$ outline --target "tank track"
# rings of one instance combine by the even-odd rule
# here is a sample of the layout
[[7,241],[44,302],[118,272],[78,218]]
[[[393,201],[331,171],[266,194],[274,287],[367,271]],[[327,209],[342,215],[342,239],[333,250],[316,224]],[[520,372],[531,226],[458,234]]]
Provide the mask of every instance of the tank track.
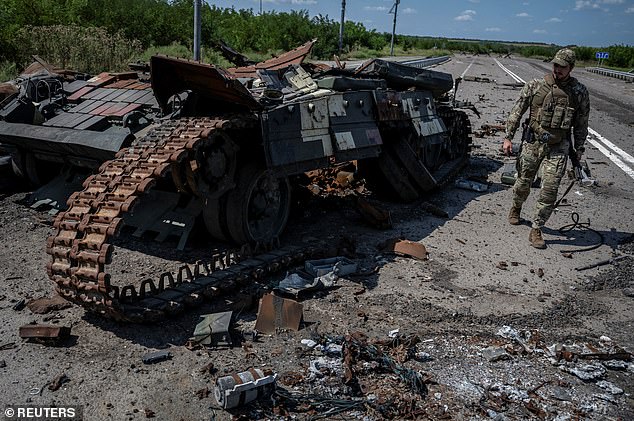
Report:
[[212,131],[242,127],[246,119],[200,118],[167,121],[140,139],[131,147],[120,150],[113,160],[103,163],[97,174],[84,180],[82,191],[75,192],[68,200],[68,209],[57,216],[53,224],[57,232],[48,238],[46,252],[52,257],[47,265],[47,273],[61,296],[90,310],[120,321],[143,322],[155,322],[202,302],[205,297],[214,298],[246,286],[265,275],[275,272],[318,254],[318,247],[287,247],[255,255],[246,247],[216,254],[207,261],[179,267],[175,275],[170,272],[162,273],[158,279],[145,279],[138,285],[117,286],[112,284],[108,269],[112,262],[113,249],[112,242],[119,234],[123,224],[123,216],[169,172],[195,157],[197,149],[209,142]]

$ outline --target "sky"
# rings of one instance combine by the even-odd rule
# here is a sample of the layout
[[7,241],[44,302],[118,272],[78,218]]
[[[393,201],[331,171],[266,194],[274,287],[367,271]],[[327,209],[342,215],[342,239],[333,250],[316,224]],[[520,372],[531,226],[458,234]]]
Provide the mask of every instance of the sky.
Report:
[[[579,45],[597,47],[619,44],[634,46],[634,0],[409,0],[399,0],[396,34],[440,37],[550,43],[560,45]],[[252,9],[258,14],[261,5],[263,11],[287,12],[293,10],[306,10],[311,17],[321,14],[339,22],[341,17],[342,0],[204,0],[210,4],[223,8]],[[346,0],[346,20],[363,23],[367,29],[392,33],[393,14],[389,13],[396,0]]]

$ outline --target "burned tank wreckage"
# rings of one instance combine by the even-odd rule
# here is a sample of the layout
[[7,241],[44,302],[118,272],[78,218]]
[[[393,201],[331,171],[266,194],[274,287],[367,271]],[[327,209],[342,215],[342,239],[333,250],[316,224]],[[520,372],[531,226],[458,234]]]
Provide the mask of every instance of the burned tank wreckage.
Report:
[[181,236],[181,248],[194,220],[201,217],[211,237],[236,244],[266,243],[278,237],[285,227],[291,204],[291,181],[295,175],[354,160],[368,178],[396,193],[402,200],[411,201],[443,184],[469,160],[470,124],[465,113],[453,107],[448,93],[453,87],[452,75],[381,60],[370,60],[356,69],[334,68],[303,63],[312,46],[310,42],[290,52],[258,64],[227,69],[183,59],[161,56],[152,57],[148,68],[124,73],[103,73],[94,77],[53,69],[44,62],[22,75],[0,107],[0,143],[10,152],[15,172],[40,185],[53,177],[51,171],[69,167],[89,169],[89,175],[67,201],[54,221],[55,233],[47,240],[48,274],[62,297],[121,321],[154,321],[208,297],[239,288],[255,279],[314,255],[314,248],[283,247],[259,254],[233,251],[214,257],[213,262],[201,262],[129,286],[116,285],[111,276],[113,242],[124,224],[147,229],[167,221],[185,221],[172,226]]

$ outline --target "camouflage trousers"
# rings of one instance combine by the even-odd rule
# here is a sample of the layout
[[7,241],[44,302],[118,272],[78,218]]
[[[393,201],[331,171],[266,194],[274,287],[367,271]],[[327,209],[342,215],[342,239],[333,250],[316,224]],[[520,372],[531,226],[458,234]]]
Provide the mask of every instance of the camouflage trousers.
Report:
[[551,215],[557,198],[559,185],[564,174],[567,161],[568,140],[564,140],[558,144],[552,145],[538,142],[524,143],[517,164],[518,175],[513,188],[513,206],[518,208],[522,206],[529,194],[532,183],[541,165],[542,169],[542,184],[532,220],[532,228],[542,228]]

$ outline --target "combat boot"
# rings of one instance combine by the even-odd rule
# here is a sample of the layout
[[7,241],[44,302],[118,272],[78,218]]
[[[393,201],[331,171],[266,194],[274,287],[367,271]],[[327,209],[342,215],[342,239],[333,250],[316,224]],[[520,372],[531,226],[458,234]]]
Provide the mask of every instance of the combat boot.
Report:
[[529,241],[531,245],[532,246],[539,249],[545,249],[546,245],[544,240],[542,236],[542,232],[541,229],[537,228],[532,228],[529,234]]
[[509,223],[512,225],[519,225],[520,223],[520,218],[521,208],[513,206],[512,206],[509,213],[508,218]]

